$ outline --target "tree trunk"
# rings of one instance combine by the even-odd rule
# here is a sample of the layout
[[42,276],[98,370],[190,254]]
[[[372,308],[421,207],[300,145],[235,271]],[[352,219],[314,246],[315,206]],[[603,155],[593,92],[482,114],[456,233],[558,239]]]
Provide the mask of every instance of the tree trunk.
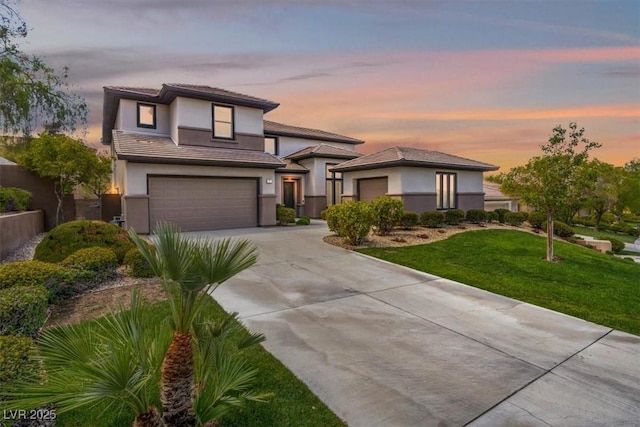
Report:
[[546,261],[554,261],[553,246],[553,233],[554,229],[553,224],[553,218],[551,210],[547,210],[547,252]]
[[133,427],[164,427],[164,424],[156,408],[152,408],[149,412],[142,414],[137,415],[133,423]]
[[195,426],[195,417],[193,413],[193,399],[192,392],[194,379],[193,364],[193,350],[192,337],[189,332],[175,332],[162,365],[161,394],[161,399],[163,406],[163,420],[167,427],[188,427]]

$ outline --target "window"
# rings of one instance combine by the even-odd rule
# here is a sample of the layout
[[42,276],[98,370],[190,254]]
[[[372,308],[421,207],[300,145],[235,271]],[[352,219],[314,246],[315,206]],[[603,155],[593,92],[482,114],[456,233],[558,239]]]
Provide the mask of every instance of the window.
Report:
[[327,206],[341,203],[342,188],[343,184],[342,173],[340,172],[333,172],[329,169],[337,164],[326,163],[326,188]]
[[156,129],[156,105],[151,104],[137,103],[137,127],[144,128]]
[[456,209],[456,173],[446,173],[436,172],[436,187],[437,209]]
[[265,136],[265,152],[270,154],[277,155],[278,155],[279,151],[279,147],[278,138],[276,137],[271,137],[267,136],[266,138]]
[[213,134],[213,138],[234,139],[234,111],[233,107],[213,104],[212,108]]

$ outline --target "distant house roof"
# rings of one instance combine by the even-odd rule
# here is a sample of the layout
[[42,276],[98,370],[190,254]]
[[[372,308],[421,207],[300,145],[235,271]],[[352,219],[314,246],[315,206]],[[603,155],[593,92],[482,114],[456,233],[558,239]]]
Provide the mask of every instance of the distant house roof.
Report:
[[284,166],[285,163],[273,155],[259,151],[186,146],[178,146],[167,136],[163,136],[113,130],[113,146],[118,159],[142,163],[178,164],[247,167],[275,169]]
[[321,130],[294,126],[266,120],[264,122],[264,134],[269,135],[299,137],[309,139],[325,141],[346,143],[353,144],[361,144],[365,141]]
[[495,201],[510,200],[516,199],[514,197],[508,196],[502,193],[499,188],[501,184],[485,181],[483,181],[483,191],[485,194],[485,200]]
[[296,160],[300,160],[313,157],[320,157],[340,159],[353,159],[362,156],[362,154],[349,150],[332,146],[327,144],[317,144],[319,145],[310,146],[286,156],[286,159]]
[[115,122],[119,100],[124,98],[133,100],[164,104],[169,104],[178,96],[215,102],[220,102],[262,109],[264,113],[271,111],[280,105],[276,102],[218,88],[202,85],[195,85],[175,83],[161,85],[161,89],[117,86],[104,86],[102,144],[111,144],[111,132]]
[[15,165],[17,164],[5,158],[1,157],[0,158],[0,165]]
[[285,166],[281,167],[280,167],[275,171],[278,173],[289,173],[304,174],[309,173],[309,169],[297,163],[293,162],[290,160],[285,160]]
[[392,147],[387,149],[351,160],[342,163],[333,167],[332,170],[340,172],[381,168],[381,167],[402,166],[437,167],[454,169],[487,171],[498,170],[498,166],[493,165],[457,156],[434,151],[414,148],[402,147]]

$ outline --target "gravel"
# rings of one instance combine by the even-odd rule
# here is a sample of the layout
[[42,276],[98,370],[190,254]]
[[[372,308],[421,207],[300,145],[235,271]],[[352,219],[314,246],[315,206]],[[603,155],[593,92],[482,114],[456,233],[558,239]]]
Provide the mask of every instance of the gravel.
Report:
[[23,261],[32,260],[34,255],[35,249],[36,247],[44,237],[47,233],[40,233],[35,236],[12,253],[7,257],[0,261],[0,264],[5,263],[19,261]]

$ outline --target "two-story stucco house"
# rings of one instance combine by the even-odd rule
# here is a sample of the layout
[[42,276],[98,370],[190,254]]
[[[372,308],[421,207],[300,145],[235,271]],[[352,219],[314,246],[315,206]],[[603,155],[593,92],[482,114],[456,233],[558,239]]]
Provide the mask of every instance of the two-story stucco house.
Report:
[[278,203],[294,208],[297,214],[317,218],[328,205],[354,199],[365,200],[384,194],[403,199],[407,209],[419,212],[432,209],[479,208],[483,206],[482,172],[498,168],[484,163],[431,151],[396,147],[366,156],[357,153],[354,148],[365,141],[320,130],[292,126],[265,120],[264,115],[280,105],[274,102],[213,87],[179,84],[164,84],[160,89],[104,87],[103,130],[102,142],[111,146],[114,158],[113,183],[122,196],[122,210],[127,228],[133,228],[140,233],[149,233],[158,221],[172,221],[187,231],[275,225],[275,207]]

